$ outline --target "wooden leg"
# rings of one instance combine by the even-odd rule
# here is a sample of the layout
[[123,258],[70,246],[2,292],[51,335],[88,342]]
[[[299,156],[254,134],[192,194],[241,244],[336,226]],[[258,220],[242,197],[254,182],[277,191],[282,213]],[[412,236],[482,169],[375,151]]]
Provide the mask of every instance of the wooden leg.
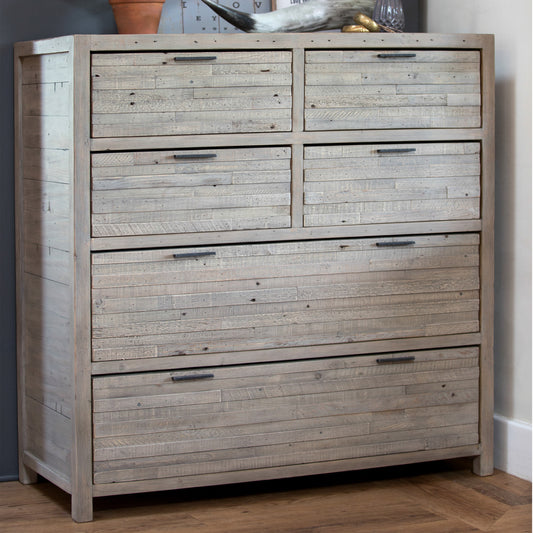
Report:
[[473,471],[476,475],[483,476],[493,475],[493,458],[492,454],[487,453],[483,453],[479,456],[473,460]]
[[85,494],[80,495],[73,493],[71,497],[71,515],[73,520],[80,523],[93,521],[93,505],[92,496],[87,497]]
[[38,482],[38,474],[30,468],[21,461],[19,463],[19,481],[23,484],[27,485],[28,484],[34,484]]

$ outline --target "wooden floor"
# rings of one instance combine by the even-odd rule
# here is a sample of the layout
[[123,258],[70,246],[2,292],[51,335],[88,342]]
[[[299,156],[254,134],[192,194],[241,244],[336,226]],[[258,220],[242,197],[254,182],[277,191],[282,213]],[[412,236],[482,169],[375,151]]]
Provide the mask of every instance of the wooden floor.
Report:
[[531,483],[498,471],[492,477],[480,478],[470,473],[470,462],[452,461],[428,464],[263,483],[96,499],[94,522],[85,524],[74,524],[69,518],[70,499],[65,493],[46,482],[26,487],[17,482],[0,483],[0,530],[4,533],[60,533],[65,532],[156,533],[243,533],[380,533],[391,532],[414,533],[456,533],[486,531],[504,533],[531,532]]

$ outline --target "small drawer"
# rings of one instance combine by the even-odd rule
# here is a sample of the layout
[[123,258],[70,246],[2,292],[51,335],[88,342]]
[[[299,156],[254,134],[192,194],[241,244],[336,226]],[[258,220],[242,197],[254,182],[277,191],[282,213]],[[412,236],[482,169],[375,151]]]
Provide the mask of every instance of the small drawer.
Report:
[[368,239],[350,239],[96,253],[92,254],[92,336],[93,359],[97,361],[139,359],[194,354],[227,353],[251,350],[334,344],[387,339],[479,332],[479,234],[450,234]]
[[130,152],[93,154],[92,159],[92,237],[98,237],[169,234],[174,233],[207,232],[291,227],[291,179],[291,150],[287,147],[196,150],[181,150],[158,152]]
[[305,148],[304,171],[304,225],[309,227],[354,225],[365,224],[480,219],[480,145],[476,142],[466,143],[451,143],[309,146]]
[[465,128],[481,126],[480,55],[477,51],[440,50],[326,50],[306,52],[305,128],[310,130],[429,128]]
[[163,53],[118,53],[92,54],[92,137],[120,137],[286,131],[291,131],[292,85],[292,54],[286,51],[236,52],[177,52]]
[[389,454],[442,449],[479,443],[478,426],[478,347],[410,352],[228,367],[183,371],[97,377],[93,379],[94,463],[94,484],[116,483],[176,477],[186,480],[190,476],[350,459]]

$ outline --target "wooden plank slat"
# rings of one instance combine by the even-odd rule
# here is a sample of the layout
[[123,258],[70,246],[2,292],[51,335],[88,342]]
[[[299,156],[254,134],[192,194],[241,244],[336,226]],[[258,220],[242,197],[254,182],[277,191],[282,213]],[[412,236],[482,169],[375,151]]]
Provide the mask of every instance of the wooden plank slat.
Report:
[[[306,168],[310,168],[312,159],[336,159],[340,157],[345,158],[351,157],[374,158],[378,155],[378,150],[385,148],[393,149],[408,148],[416,148],[416,151],[408,153],[387,154],[387,157],[396,157],[398,162],[404,160],[413,164],[417,164],[413,159],[421,156],[428,157],[433,156],[454,155],[459,156],[476,154],[480,154],[480,144],[477,142],[439,142],[417,143],[409,144],[397,142],[393,142],[386,145],[371,143],[373,144],[354,144],[324,145],[306,146],[305,153]],[[428,158],[428,161],[436,162]]]
[[22,63],[21,74],[21,82],[23,86],[33,84],[42,85],[50,83],[53,84],[69,83],[72,79],[71,63],[72,59],[71,55],[67,52],[63,50],[61,52],[39,55],[28,55],[20,58]]
[[28,116],[68,116],[70,111],[69,104],[69,94],[71,90],[71,86],[69,82],[65,81],[63,82],[43,83],[27,85],[23,85],[22,89],[23,107],[23,115]]
[[[300,418],[281,416],[274,420],[258,419],[248,424],[219,426],[211,423],[207,420],[198,427],[185,427],[183,418],[172,416],[171,409],[167,409],[168,414],[165,418],[153,416],[149,418],[139,415],[135,420],[133,411],[116,413],[131,416],[129,420],[105,420],[106,413],[95,414],[95,425],[98,436],[103,437],[129,435],[160,434],[179,430],[181,437],[185,440],[242,435],[291,429],[318,428],[327,425],[331,427],[355,424],[359,425],[368,424],[371,433],[406,430],[418,427],[442,427],[459,424],[466,421],[474,423],[478,421],[478,410],[475,403],[464,404],[451,404],[381,412],[346,414],[339,414],[329,417],[313,416],[313,407],[301,414]],[[144,458],[143,463],[148,464],[160,462],[161,458]],[[127,461],[115,461],[112,467],[120,467],[127,465]],[[106,464],[95,464],[95,471],[106,470]],[[151,410],[152,415],[157,411]]]
[[120,322],[114,315],[109,318],[103,315],[101,320],[93,320],[93,338],[97,339],[116,336],[125,337],[130,336],[192,332],[197,331],[208,323],[210,332],[231,329],[245,329],[263,326],[267,323],[269,327],[291,325],[320,323],[378,318],[390,318],[400,316],[409,316],[426,313],[430,315],[474,311],[479,309],[479,299],[450,301],[445,300],[425,303],[420,301],[412,303],[406,297],[405,302],[391,303],[387,298],[385,302],[371,301],[366,308],[359,306],[355,309],[343,308],[329,309],[328,316],[324,318],[323,309],[290,311],[283,309],[268,313],[261,309],[255,312],[251,310],[246,314],[227,317],[214,315],[202,318],[183,320],[184,312],[141,313],[127,314]]
[[[330,441],[313,441],[303,444],[299,442],[290,445],[290,453],[284,455],[282,447],[272,446],[271,455],[261,455],[261,451],[252,448],[253,457],[242,457],[237,460],[226,457],[220,452],[213,455],[216,460],[206,461],[191,458],[190,462],[179,466],[171,465],[159,467],[137,468],[118,472],[95,474],[96,483],[131,481],[142,479],[155,479],[178,476],[185,478],[189,476],[216,472],[235,471],[293,464],[303,464],[310,462],[323,461],[324,457],[331,456],[338,458],[367,457],[397,453],[408,450],[435,449],[456,445],[473,444],[479,442],[475,425],[459,425],[447,431],[457,431],[456,435],[446,435],[446,429],[440,428],[435,430],[411,431],[410,435],[406,432],[379,438],[375,437],[358,437],[350,439],[338,439]],[[429,438],[423,440],[424,431]],[[336,441],[338,446],[333,445]]]
[[[201,271],[203,282],[238,280],[240,275],[246,274],[246,279],[272,278],[277,267],[283,267],[283,276],[294,278],[324,274],[340,274],[375,271],[391,271],[399,269],[463,268],[478,265],[479,259],[475,246],[442,251],[438,248],[421,252],[416,256],[404,250],[396,257],[379,254],[382,250],[363,253],[352,252],[338,253],[318,253],[310,256],[317,261],[312,261],[303,254],[298,255],[291,261],[287,260],[285,264],[280,264],[284,257],[266,257],[263,264],[260,256],[248,258],[222,258],[218,261],[214,256],[213,251],[199,251],[190,253],[204,253],[198,259],[203,259],[204,263],[196,264],[182,271],[171,262],[176,263],[172,253],[168,255],[169,260],[167,264],[147,263],[134,263],[128,267],[124,265],[99,265],[94,267],[95,288],[116,287],[135,285],[161,285],[173,284],[179,281],[192,283]],[[335,264],[331,265],[331,260],[336,260]]]
[[[256,366],[242,365],[229,368],[223,367],[216,367],[216,378],[220,380],[247,378],[254,376],[262,376],[262,379],[274,376],[278,379],[282,379],[281,374],[295,381],[300,377],[308,379],[310,373],[321,371],[321,379],[329,372],[347,371],[364,367],[364,375],[374,375],[404,373],[408,371],[422,372],[470,366],[479,353],[479,348],[475,346],[402,352],[402,356],[415,356],[415,361],[401,362],[394,365],[381,366],[375,362],[378,355],[373,355],[318,359],[314,358],[300,361],[269,362],[268,366],[261,363]],[[96,395],[100,389],[114,390],[139,384],[139,373],[101,376],[93,380],[93,391]],[[147,385],[160,384],[169,380],[174,375],[181,376],[196,372],[187,370],[177,370],[143,374],[143,383]],[[204,390],[205,386],[199,382],[181,382],[181,390]],[[205,367],[214,373],[215,367]],[[388,357],[393,357],[394,353],[389,353]]]
[[[96,315],[104,311],[108,313],[145,311],[162,309],[193,308],[200,310],[206,303],[212,309],[224,305],[224,297],[234,305],[264,305],[268,303],[274,304],[278,301],[277,295],[281,294],[279,301],[291,302],[293,293],[292,280],[275,278],[270,279],[259,278],[239,281],[207,282],[197,286],[194,282],[190,283],[154,286],[145,286],[99,289],[100,298],[93,301],[93,313]],[[302,301],[313,300],[315,305],[322,300],[325,309],[331,299],[348,301],[352,298],[385,297],[393,298],[403,294],[409,294],[415,300],[419,294],[424,298],[431,298],[432,290],[441,298],[446,298],[445,293],[451,293],[457,299],[459,287],[463,289],[463,296],[468,298],[472,295],[468,291],[479,289],[479,278],[476,266],[467,268],[417,270],[404,272],[381,272],[338,274],[330,274],[325,285],[322,276],[304,276],[300,278],[297,294]],[[244,298],[247,293],[256,303]]]
[[[304,394],[322,394],[326,390],[338,392],[359,389],[373,389],[382,387],[383,375],[366,377],[351,377],[348,372],[330,372],[326,378],[316,377],[308,377],[306,382],[298,376],[289,376],[279,384],[272,384],[267,376],[248,381],[247,386],[243,387],[234,380],[224,380],[220,385],[220,395],[210,397],[202,391],[189,395],[190,404],[199,405],[205,403],[229,402],[294,396]],[[471,361],[469,367],[442,371],[422,372],[402,374],[398,373],[387,377],[387,384],[391,386],[405,386],[405,394],[437,392],[448,386],[447,381],[454,381],[454,389],[475,389],[479,371],[476,361]],[[167,405],[168,397],[173,396],[178,390],[183,394],[180,387],[167,378],[161,385],[141,386],[136,391],[131,387],[122,387],[120,391],[105,389],[98,389],[97,401],[103,397],[106,401],[97,405],[102,411],[105,405],[111,405],[110,398],[119,405],[128,406],[123,410],[132,411],[137,404],[132,403],[131,398],[140,399],[154,395],[158,396],[158,406],[142,404],[143,408],[148,407],[156,409]],[[292,384],[291,377],[298,381]],[[134,427],[131,435],[137,434]]]
[[135,113],[172,112],[206,112],[226,110],[235,110],[239,105],[241,110],[248,109],[254,110],[265,109],[291,109],[291,99],[290,94],[282,97],[272,90],[267,97],[251,96],[241,96],[237,95],[232,98],[219,99],[214,97],[210,99],[206,98],[195,99],[194,95],[180,94],[174,89],[159,89],[151,91],[146,90],[133,93],[129,90],[114,90],[112,96],[108,96],[105,92],[94,94],[93,103],[93,112],[114,114],[131,112],[132,106],[135,106]]
[[400,127],[409,128],[421,127],[430,128],[472,128],[480,126],[479,108],[473,107],[454,107],[446,108],[429,106],[420,108],[404,107],[395,108],[391,107],[377,109],[374,115],[369,116],[368,110],[361,108],[331,109],[312,109],[307,114],[306,126],[308,130],[349,129],[367,129],[370,122],[373,128],[380,129],[396,129]]
[[187,62],[197,65],[205,62],[198,58],[208,55],[217,55],[216,64],[246,65],[264,62],[275,64],[290,63],[291,59],[291,53],[284,51],[275,51],[269,50],[268,52],[249,50],[244,51],[230,52],[226,51],[222,52],[217,52],[213,54],[180,52],[164,52],[136,53],[128,52],[122,53],[118,52],[110,53],[94,53],[92,56],[92,66],[110,66],[114,67],[125,66],[163,66],[167,68],[177,64],[173,61],[175,57],[186,58],[190,60],[196,58],[196,61]]
[[[452,388],[448,395],[442,392],[436,394],[426,393],[424,407],[420,407],[421,396],[400,399],[392,395],[381,401],[372,398],[368,400],[358,399],[356,408],[352,403],[345,402],[341,405],[327,402],[321,404],[300,402],[299,406],[291,406],[289,399],[285,403],[285,409],[278,406],[274,409],[270,407],[260,408],[260,403],[256,402],[253,414],[255,424],[259,431],[285,424],[289,428],[292,421],[305,420],[309,428],[326,424],[335,425],[335,421],[347,416],[353,417],[357,424],[376,422],[376,431],[380,431],[382,419],[384,430],[394,423],[389,418],[395,415],[399,427],[403,428],[410,417],[414,417],[410,424],[411,428],[419,420],[421,425],[427,422],[427,415],[433,413],[437,416],[456,413],[458,409],[465,409],[462,414],[472,420],[476,420],[478,415],[475,405],[476,395],[473,391],[460,393]],[[176,407],[161,407],[141,410],[137,409],[112,412],[94,413],[94,419],[100,436],[111,436],[121,434],[132,435],[150,433],[163,435],[168,431],[176,431],[185,437],[188,431],[218,432],[221,427],[235,427],[237,432],[250,424],[250,409],[244,409],[228,412],[230,404],[220,404],[207,403],[187,406],[187,410],[194,419],[182,417]],[[446,425],[441,417],[440,424],[434,421],[434,425]],[[267,424],[262,429],[258,426],[263,424]],[[139,425],[139,432],[134,428]],[[246,434],[249,430],[242,429]]]
[[[136,358],[141,360],[141,368],[148,366],[149,361],[157,357],[159,365],[164,365],[165,357],[171,358],[175,365],[184,366],[195,362],[200,363],[213,353],[213,360],[231,364],[234,352],[236,361],[243,358],[242,352],[247,352],[244,357],[247,360],[254,360],[249,351],[260,350],[273,351],[277,349],[287,349],[279,357],[290,356],[291,349],[313,346],[313,352],[318,356],[326,352],[328,346],[350,344],[357,352],[357,344],[362,343],[371,346],[377,341],[401,341],[408,346],[427,340],[427,344],[431,345],[431,337],[458,335],[462,334],[470,340],[476,340],[476,335],[471,335],[479,332],[479,323],[478,316],[473,314],[455,316],[456,322],[440,315],[429,317],[426,324],[414,323],[412,319],[379,320],[379,322],[345,323],[340,324],[340,329],[362,329],[366,332],[358,335],[343,336],[335,335],[339,331],[331,327],[322,329],[314,334],[303,328],[293,328],[298,335],[307,335],[306,340],[295,338],[288,341],[274,341],[271,336],[288,334],[289,328],[264,330],[259,331],[259,336],[265,336],[266,340],[253,335],[253,331],[245,331],[246,338],[228,338],[232,332],[224,335],[219,333],[216,340],[190,334],[184,335],[184,342],[176,342],[175,336],[148,336],[141,339],[135,338],[127,338],[121,343],[108,341],[94,344],[94,362],[120,361],[119,370],[125,367],[123,361],[135,362]],[[197,355],[202,357],[182,358],[186,356]],[[107,368],[108,364],[101,367]]]
[[70,150],[58,149],[51,149],[36,147],[23,147],[24,173],[24,178],[31,180],[38,180],[59,182],[68,184],[71,177],[68,170],[70,162],[69,160],[70,154]]
[[379,61],[380,58],[374,57],[374,62],[365,61],[368,57],[361,57],[356,61],[349,61],[345,54],[341,60],[324,63],[308,63],[306,66],[306,72],[309,76],[313,76],[317,74],[325,74],[338,72],[338,63],[340,62],[345,66],[345,70],[349,72],[374,73],[383,72],[407,72],[411,73],[416,72],[436,73],[443,72],[479,72],[479,61],[463,62],[450,62],[443,64],[439,62],[408,61],[413,58],[403,58],[399,61]]
[[[122,324],[152,320],[179,320],[186,316],[190,319],[200,319],[227,316],[227,306],[233,304],[232,317],[254,314],[265,314],[301,312],[311,305],[315,311],[335,309],[347,309],[369,305],[383,304],[392,306],[409,302],[414,304],[419,302],[423,305],[433,302],[470,302],[477,299],[477,292],[473,290],[451,291],[436,293],[423,293],[423,288],[410,292],[403,287],[393,290],[389,287],[381,291],[380,295],[353,295],[354,290],[349,288],[349,284],[335,286],[331,294],[323,295],[322,287],[315,292],[318,296],[305,302],[296,298],[302,293],[290,288],[255,291],[251,292],[238,291],[215,294],[205,293],[164,298],[151,297],[123,301],[119,299],[108,301],[96,301],[93,310],[93,324],[96,328],[103,325]],[[476,285],[475,277],[468,281],[472,287]],[[343,288],[347,290],[347,294],[342,293]],[[334,293],[340,294],[336,299]],[[405,296],[406,291],[410,296]]]
[[386,54],[403,53],[416,54],[412,57],[402,57],[400,63],[416,64],[419,63],[470,63],[472,62],[479,63],[480,59],[480,55],[478,51],[455,50],[436,50],[412,49],[405,47],[401,51],[393,50],[325,50],[311,51],[306,54],[306,64],[324,63],[329,64],[333,62],[377,63],[384,64],[384,58],[378,57],[378,54]]
[[[238,257],[244,259],[262,256],[266,258],[275,258],[281,256],[291,256],[285,259],[289,261],[291,257],[298,262],[302,256],[311,253],[349,253],[361,251],[370,254],[374,252],[387,253],[379,243],[388,242],[403,241],[396,236],[387,237],[376,236],[364,238],[351,238],[324,240],[306,240],[290,242],[276,242],[272,243],[252,242],[245,245],[228,245],[216,247],[202,247],[204,251],[216,251],[216,255],[210,257],[211,265],[220,260],[225,260]],[[194,247],[184,247],[177,249],[163,249],[131,250],[96,253],[92,255],[92,264],[96,266],[105,265],[132,265],[138,262],[150,264],[162,262],[168,265],[176,263],[173,259],[173,253],[179,251],[192,252],[198,249]],[[456,232],[447,234],[417,234],[413,236],[414,243],[410,249],[437,248],[444,250],[458,246],[477,246],[480,240],[478,233],[465,233]],[[193,261],[183,263],[184,271],[204,267]],[[400,246],[393,251],[400,255],[405,252]]]

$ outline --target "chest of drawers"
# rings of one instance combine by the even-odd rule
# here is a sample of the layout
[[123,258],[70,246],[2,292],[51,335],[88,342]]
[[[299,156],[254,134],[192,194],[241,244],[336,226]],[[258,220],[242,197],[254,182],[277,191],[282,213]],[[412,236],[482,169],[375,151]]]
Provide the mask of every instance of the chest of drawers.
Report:
[[493,37],[472,35],[355,35],[330,34],[75,36],[16,44],[16,165],[20,476],[28,484],[40,474],[72,494],[72,517],[78,521],[92,520],[92,498],[99,496],[287,477],[460,457],[474,457],[474,471],[483,475],[492,471],[493,169]]

